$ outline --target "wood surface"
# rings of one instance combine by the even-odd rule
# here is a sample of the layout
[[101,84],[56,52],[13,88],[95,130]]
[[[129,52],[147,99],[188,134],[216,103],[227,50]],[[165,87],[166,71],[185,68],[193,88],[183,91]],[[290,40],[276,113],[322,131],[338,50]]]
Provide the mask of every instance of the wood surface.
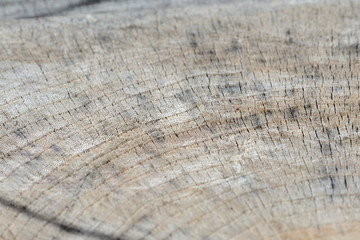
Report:
[[0,239],[297,239],[360,239],[360,135],[359,130],[360,91],[359,74],[360,0],[311,0],[175,1],[110,1],[0,0]]

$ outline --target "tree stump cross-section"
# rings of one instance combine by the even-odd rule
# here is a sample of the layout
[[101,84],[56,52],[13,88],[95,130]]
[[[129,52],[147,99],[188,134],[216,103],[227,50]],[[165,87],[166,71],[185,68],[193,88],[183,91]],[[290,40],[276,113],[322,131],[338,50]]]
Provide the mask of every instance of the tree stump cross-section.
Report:
[[158,0],[110,1],[0,0],[0,239],[360,239],[360,176],[357,170],[359,165],[360,59],[360,1],[320,0],[276,0],[270,1],[252,0],[172,1]]

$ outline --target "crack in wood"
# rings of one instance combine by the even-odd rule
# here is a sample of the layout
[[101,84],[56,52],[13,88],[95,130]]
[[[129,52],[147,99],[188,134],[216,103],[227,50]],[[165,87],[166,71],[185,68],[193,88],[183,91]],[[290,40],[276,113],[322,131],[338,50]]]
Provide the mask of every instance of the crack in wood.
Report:
[[47,223],[57,227],[63,231],[73,234],[89,236],[94,237],[101,239],[112,240],[120,240],[123,238],[119,237],[115,237],[108,234],[102,232],[85,229],[79,226],[73,225],[70,223],[66,223],[60,220],[47,216],[40,214],[32,210],[27,206],[17,203],[14,201],[7,199],[2,196],[0,196],[0,204],[1,204],[6,207],[13,209],[15,211],[28,216],[28,217],[36,219]]

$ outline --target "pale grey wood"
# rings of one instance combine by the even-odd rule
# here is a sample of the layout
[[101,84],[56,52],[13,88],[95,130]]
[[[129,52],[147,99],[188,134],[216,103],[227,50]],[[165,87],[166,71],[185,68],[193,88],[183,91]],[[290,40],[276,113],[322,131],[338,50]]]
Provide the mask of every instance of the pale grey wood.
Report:
[[46,1],[0,1],[0,187],[0,239],[359,239],[360,204],[359,195],[359,53],[359,1],[152,1]]

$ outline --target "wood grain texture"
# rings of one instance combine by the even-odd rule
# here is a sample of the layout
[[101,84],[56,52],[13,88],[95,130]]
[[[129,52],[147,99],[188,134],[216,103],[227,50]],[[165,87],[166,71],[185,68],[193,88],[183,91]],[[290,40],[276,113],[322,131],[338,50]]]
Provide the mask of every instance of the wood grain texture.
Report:
[[291,0],[263,1],[259,0],[229,1],[110,1],[0,0],[0,239],[360,239],[360,215],[359,130],[360,92],[359,73],[360,1],[301,1]]

